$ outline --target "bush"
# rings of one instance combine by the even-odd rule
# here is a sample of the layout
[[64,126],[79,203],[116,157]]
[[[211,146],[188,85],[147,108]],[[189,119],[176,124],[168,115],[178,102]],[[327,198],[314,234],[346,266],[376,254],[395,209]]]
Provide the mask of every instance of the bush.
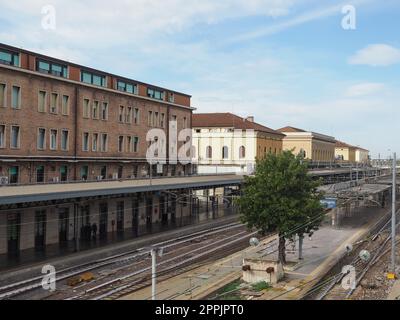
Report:
[[254,284],[252,284],[253,291],[254,290],[258,292],[271,288],[271,285],[268,283],[264,281],[259,282]]

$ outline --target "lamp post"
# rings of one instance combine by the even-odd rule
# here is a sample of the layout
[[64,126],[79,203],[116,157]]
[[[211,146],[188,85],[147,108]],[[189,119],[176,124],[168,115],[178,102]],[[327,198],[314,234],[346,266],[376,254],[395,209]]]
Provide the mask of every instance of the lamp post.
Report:
[[391,259],[391,270],[394,274],[396,271],[396,260],[395,262],[396,254],[395,250],[396,242],[396,171],[397,167],[396,154],[395,152],[393,155],[393,173],[392,177],[393,181],[392,192],[392,233],[391,240],[392,238]]
[[158,254],[161,258],[163,254],[163,248],[159,248],[155,247],[156,248],[152,248],[150,252],[151,253],[152,261],[152,300],[156,300],[156,281],[157,273],[156,269],[157,263],[156,259]]

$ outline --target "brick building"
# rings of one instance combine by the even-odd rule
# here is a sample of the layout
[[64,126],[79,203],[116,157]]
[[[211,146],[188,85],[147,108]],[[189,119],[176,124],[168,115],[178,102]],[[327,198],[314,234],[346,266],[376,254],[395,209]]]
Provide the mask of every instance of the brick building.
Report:
[[[20,184],[64,182],[80,180],[125,179],[150,176],[150,166],[146,160],[146,153],[150,142],[146,141],[146,133],[153,128],[163,129],[166,133],[167,157],[169,148],[169,122],[176,120],[178,132],[184,128],[191,128],[192,114],[191,97],[188,95],[53,58],[6,45],[0,43],[0,184]],[[183,166],[179,163],[164,165],[162,171],[154,164],[152,174],[157,175],[172,176],[190,173],[190,165]]]

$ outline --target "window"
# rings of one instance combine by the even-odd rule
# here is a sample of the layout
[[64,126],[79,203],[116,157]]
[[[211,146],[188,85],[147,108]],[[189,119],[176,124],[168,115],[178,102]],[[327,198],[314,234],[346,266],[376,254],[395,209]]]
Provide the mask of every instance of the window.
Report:
[[153,126],[153,113],[154,112],[150,111],[148,113],[148,126]]
[[38,100],[38,111],[41,112],[46,112],[46,97],[47,95],[45,91],[39,91]]
[[156,112],[154,114],[154,124],[156,127],[159,126],[159,114],[160,113]]
[[239,158],[242,159],[246,157],[246,150],[244,146],[241,146],[239,149]]
[[226,146],[224,146],[222,150],[222,155],[223,159],[228,159],[228,147]]
[[132,123],[132,107],[127,107],[126,114],[126,121],[124,122],[128,123]]
[[107,152],[108,146],[108,135],[106,134],[102,134],[101,141],[101,151],[103,152]]
[[11,129],[11,147],[12,149],[16,149],[20,148],[20,127],[18,126],[12,126]]
[[0,107],[5,107],[6,105],[6,85],[1,83],[0,84]]
[[134,153],[138,152],[139,139],[138,137],[134,137],[133,140],[133,152],[136,152]]
[[38,150],[43,150],[47,147],[45,145],[46,129],[42,128],[41,128],[38,129],[38,133],[37,146]]
[[119,109],[119,122],[124,122],[125,108],[124,106],[120,106]]
[[93,103],[92,118],[94,119],[98,119],[99,117],[99,103],[98,101],[94,101]]
[[165,124],[165,114],[163,113],[161,113],[160,123],[160,127],[164,128]]
[[62,102],[62,114],[64,115],[68,115],[69,113],[69,96],[65,95],[63,95]]
[[123,152],[124,150],[124,136],[119,136],[118,141],[118,152]]
[[117,80],[117,88],[120,92],[121,91],[133,94],[137,94],[137,85],[132,83],[128,83],[124,81],[119,80],[118,82]]
[[0,125],[0,148],[5,148],[5,134],[6,130],[5,125]]
[[83,117],[85,118],[89,118],[90,116],[90,103],[89,99],[84,99],[83,106]]
[[101,115],[102,120],[108,120],[108,104],[107,102],[103,102],[102,106]]
[[67,71],[68,69],[66,65],[64,65],[47,61],[43,60],[37,60],[37,71],[39,72],[53,75],[66,78],[68,77],[68,73]]
[[55,129],[51,129],[50,132],[50,149],[52,150],[56,150],[57,148],[57,130]]
[[80,171],[81,179],[86,181],[88,178],[89,172],[89,168],[86,164],[85,166],[82,166]]
[[82,150],[86,152],[89,151],[89,133],[85,132],[84,131],[83,135]]
[[99,137],[98,133],[94,133],[92,136],[92,150],[93,152],[97,152],[98,150],[98,135]]
[[12,108],[16,109],[20,109],[21,105],[20,100],[20,94],[21,92],[20,87],[17,86],[13,86],[12,89]]
[[133,152],[133,147],[132,138],[133,137],[129,136],[127,138],[127,151],[132,152]]
[[68,151],[69,147],[69,131],[67,130],[62,130],[61,143],[61,149],[64,151]]
[[139,122],[139,110],[140,109],[136,108],[134,110],[134,124],[138,124]]
[[36,169],[36,182],[39,183],[43,183],[45,178],[45,167],[43,166],[38,166]]
[[213,158],[212,157],[212,147],[210,146],[209,145],[206,149],[206,157],[209,159]]
[[0,63],[19,67],[19,54],[15,53],[5,50],[1,49],[0,52]]
[[11,184],[17,184],[19,181],[19,167],[17,166],[12,166],[14,167],[10,167],[9,171],[10,183]]
[[175,99],[174,101],[175,96],[174,98],[174,93],[169,93],[168,96],[168,100],[170,103],[174,103]]
[[106,77],[102,75],[84,71],[82,71],[81,74],[81,81],[85,83],[106,87]]
[[183,119],[183,127],[184,129],[187,128],[187,119],[185,116]]
[[58,98],[58,94],[56,93],[52,93],[51,96],[50,113],[57,113]]
[[156,89],[148,88],[147,91],[147,96],[154,99],[160,100],[164,100],[164,92]]

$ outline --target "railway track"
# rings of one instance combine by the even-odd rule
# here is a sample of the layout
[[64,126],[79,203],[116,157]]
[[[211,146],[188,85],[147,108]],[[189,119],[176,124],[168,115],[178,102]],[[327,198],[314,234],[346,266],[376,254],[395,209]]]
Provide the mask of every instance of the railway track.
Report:
[[[356,289],[344,289],[342,285],[342,281],[346,275],[342,273],[342,267],[346,265],[350,265],[354,267],[356,272],[356,288],[358,287],[369,269],[377,263],[387,251],[387,248],[391,240],[391,236],[387,229],[390,225],[391,219],[391,214],[386,214],[373,226],[369,234],[367,241],[359,241],[352,250],[352,254],[342,259],[332,270],[329,275],[324,278],[311,288],[303,299],[304,300],[343,300],[350,299],[355,290]],[[356,253],[366,248],[372,256],[368,261],[363,261]],[[400,216],[400,210],[395,215]]]
[[[56,282],[58,283],[62,281],[82,274],[87,272],[111,267],[118,271],[125,267],[139,262],[144,261],[144,257],[148,256],[150,251],[149,247],[133,250],[95,261],[74,266],[57,271]],[[193,242],[200,241],[206,237],[211,237],[223,233],[234,231],[240,228],[244,228],[242,224],[238,223],[230,223],[225,225],[212,228],[204,231],[200,231],[189,235],[177,237],[172,239],[156,243],[152,246],[162,247],[165,249],[170,250],[175,247],[184,246],[188,243]],[[42,288],[42,281],[43,275],[40,275],[0,287],[0,300],[14,298],[33,291]]]
[[[249,238],[256,233],[249,234],[246,230],[222,238],[218,240],[209,242],[188,251],[174,255],[157,263],[158,273],[158,278],[162,280],[187,271],[195,267],[198,262],[212,259],[216,259],[220,257],[218,254],[226,255],[228,250],[238,247],[239,242],[247,245]],[[147,261],[146,265],[137,269],[132,272],[120,277],[91,288],[87,290],[80,295],[74,297],[69,300],[92,300],[115,299],[138,290],[149,285],[151,277],[150,273],[151,269],[150,261]]]

